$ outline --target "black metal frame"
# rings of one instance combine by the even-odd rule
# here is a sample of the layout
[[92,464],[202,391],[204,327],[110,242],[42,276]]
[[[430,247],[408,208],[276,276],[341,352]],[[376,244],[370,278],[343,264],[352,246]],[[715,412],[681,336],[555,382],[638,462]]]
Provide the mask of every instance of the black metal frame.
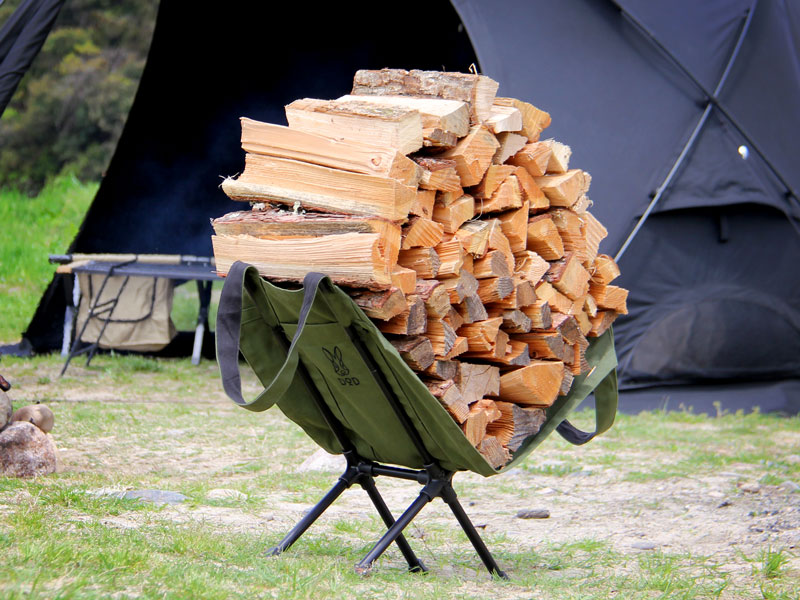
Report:
[[[60,375],[65,373],[72,359],[77,356],[88,353],[86,364],[88,366],[96,353],[108,323],[124,321],[113,318],[113,313],[120,299],[130,277],[163,278],[179,281],[195,280],[197,285],[199,307],[192,358],[192,364],[199,364],[200,354],[204,332],[209,329],[208,318],[213,282],[222,280],[213,270],[209,259],[193,259],[179,265],[142,263],[139,258],[116,262],[91,261],[87,264],[74,267],[71,272],[104,275],[103,279],[96,294],[90,293],[87,316],[80,331],[75,334]],[[96,341],[86,344],[80,340],[92,318],[102,319],[103,323]],[[122,275],[124,279],[115,297],[99,302],[109,278]],[[152,301],[148,313],[142,317],[124,322],[140,321],[150,317],[154,307]],[[60,259],[60,256],[51,256],[51,261]],[[70,295],[67,304],[72,304]],[[77,305],[73,309],[77,315]]]
[[[424,462],[424,468],[419,470],[388,466],[360,457],[347,435],[343,426],[334,415],[313,382],[305,366],[299,361],[297,372],[302,379],[326,423],[340,444],[347,462],[347,467],[336,483],[326,494],[286,535],[278,545],[268,550],[267,555],[276,556],[289,549],[341,494],[353,484],[358,483],[365,490],[388,529],[370,551],[355,567],[357,573],[364,575],[370,572],[375,562],[394,542],[402,553],[411,572],[424,572],[428,570],[415,554],[402,532],[428,503],[439,496],[448,505],[490,574],[505,579],[509,578],[499,567],[458,500],[452,481],[454,472],[443,469],[426,449],[417,431],[382,373],[354,330],[348,326],[345,330],[367,366],[386,400],[390,405]],[[382,476],[419,482],[423,487],[418,496],[398,519],[394,518],[377,489],[374,478]],[[285,340],[282,329],[276,328],[277,339]]]

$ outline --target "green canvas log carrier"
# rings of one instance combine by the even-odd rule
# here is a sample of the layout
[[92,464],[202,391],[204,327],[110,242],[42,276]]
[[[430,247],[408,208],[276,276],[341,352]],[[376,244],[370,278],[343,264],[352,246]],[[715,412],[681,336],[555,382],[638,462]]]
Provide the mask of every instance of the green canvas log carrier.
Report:
[[[357,572],[368,573],[374,562],[394,542],[413,571],[426,571],[401,532],[428,502],[439,496],[449,506],[490,573],[505,577],[461,506],[451,483],[455,471],[471,471],[488,477],[503,472],[522,459],[555,429],[572,444],[583,444],[612,426],[617,407],[616,360],[611,330],[591,342],[585,356],[592,368],[588,373],[575,378],[571,391],[547,410],[547,420],[539,432],[527,439],[504,467],[495,470],[469,442],[455,421],[358,306],[324,274],[308,273],[300,290],[283,289],[261,278],[255,267],[236,261],[225,280],[219,304],[216,331],[218,361],[224,390],[236,404],[253,411],[263,411],[275,405],[330,454],[344,454],[348,467],[330,491],[268,554],[276,555],[288,549],[353,482],[362,485],[389,530],[356,566]],[[396,521],[375,486],[374,478],[380,475],[415,481],[423,486],[419,496]],[[568,423],[565,416],[594,390],[597,428],[592,433],[582,432]],[[238,358],[240,351],[265,388],[250,402],[242,397]]]

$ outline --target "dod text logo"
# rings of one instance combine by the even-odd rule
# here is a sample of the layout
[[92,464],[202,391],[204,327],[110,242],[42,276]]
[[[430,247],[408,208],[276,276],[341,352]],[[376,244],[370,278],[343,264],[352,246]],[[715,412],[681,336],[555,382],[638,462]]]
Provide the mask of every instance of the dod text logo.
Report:
[[326,357],[330,361],[335,373],[339,376],[338,379],[341,386],[356,386],[361,385],[357,377],[349,377],[350,372],[348,367],[344,363],[341,350],[338,346],[334,346],[333,352],[323,347],[322,350]]

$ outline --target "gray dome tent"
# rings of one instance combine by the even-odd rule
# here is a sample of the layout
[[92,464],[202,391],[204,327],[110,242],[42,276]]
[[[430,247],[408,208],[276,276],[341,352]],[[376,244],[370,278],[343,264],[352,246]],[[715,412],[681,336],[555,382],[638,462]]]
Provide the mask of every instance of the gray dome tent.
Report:
[[[149,59],[119,147],[72,250],[209,254],[209,218],[234,208],[217,188],[218,176],[239,171],[238,116],[283,123],[282,105],[299,96],[334,97],[345,92],[356,68],[398,67],[466,70],[472,61],[500,83],[500,94],[528,100],[553,114],[553,125],[546,133],[573,146],[573,162],[592,173],[593,212],[610,230],[601,250],[620,257],[621,285],[630,289],[628,317],[618,320],[616,328],[623,410],[682,404],[709,411],[716,400],[725,408],[800,411],[800,199],[800,5],[783,1],[726,0],[653,2],[645,0],[460,0],[404,4],[401,18],[385,19],[372,15],[369,2],[334,8],[316,7],[300,41],[291,27],[276,27],[276,22],[298,23],[303,7],[284,7],[284,16],[254,3],[230,3],[208,14],[193,12],[191,29],[184,27],[185,7],[166,0],[161,5]],[[62,295],[53,284],[24,336],[40,351],[58,346]],[[251,76],[262,65],[263,77]]]

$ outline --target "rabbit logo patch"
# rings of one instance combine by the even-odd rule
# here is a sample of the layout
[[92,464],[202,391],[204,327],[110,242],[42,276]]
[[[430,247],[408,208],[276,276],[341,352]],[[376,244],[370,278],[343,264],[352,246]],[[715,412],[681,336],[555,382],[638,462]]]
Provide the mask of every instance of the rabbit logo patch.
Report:
[[358,378],[354,377],[349,377],[350,371],[344,362],[342,352],[338,346],[334,346],[333,351],[331,351],[323,346],[322,350],[327,359],[330,361],[334,371],[338,377],[339,383],[344,386],[356,386],[360,384]]

